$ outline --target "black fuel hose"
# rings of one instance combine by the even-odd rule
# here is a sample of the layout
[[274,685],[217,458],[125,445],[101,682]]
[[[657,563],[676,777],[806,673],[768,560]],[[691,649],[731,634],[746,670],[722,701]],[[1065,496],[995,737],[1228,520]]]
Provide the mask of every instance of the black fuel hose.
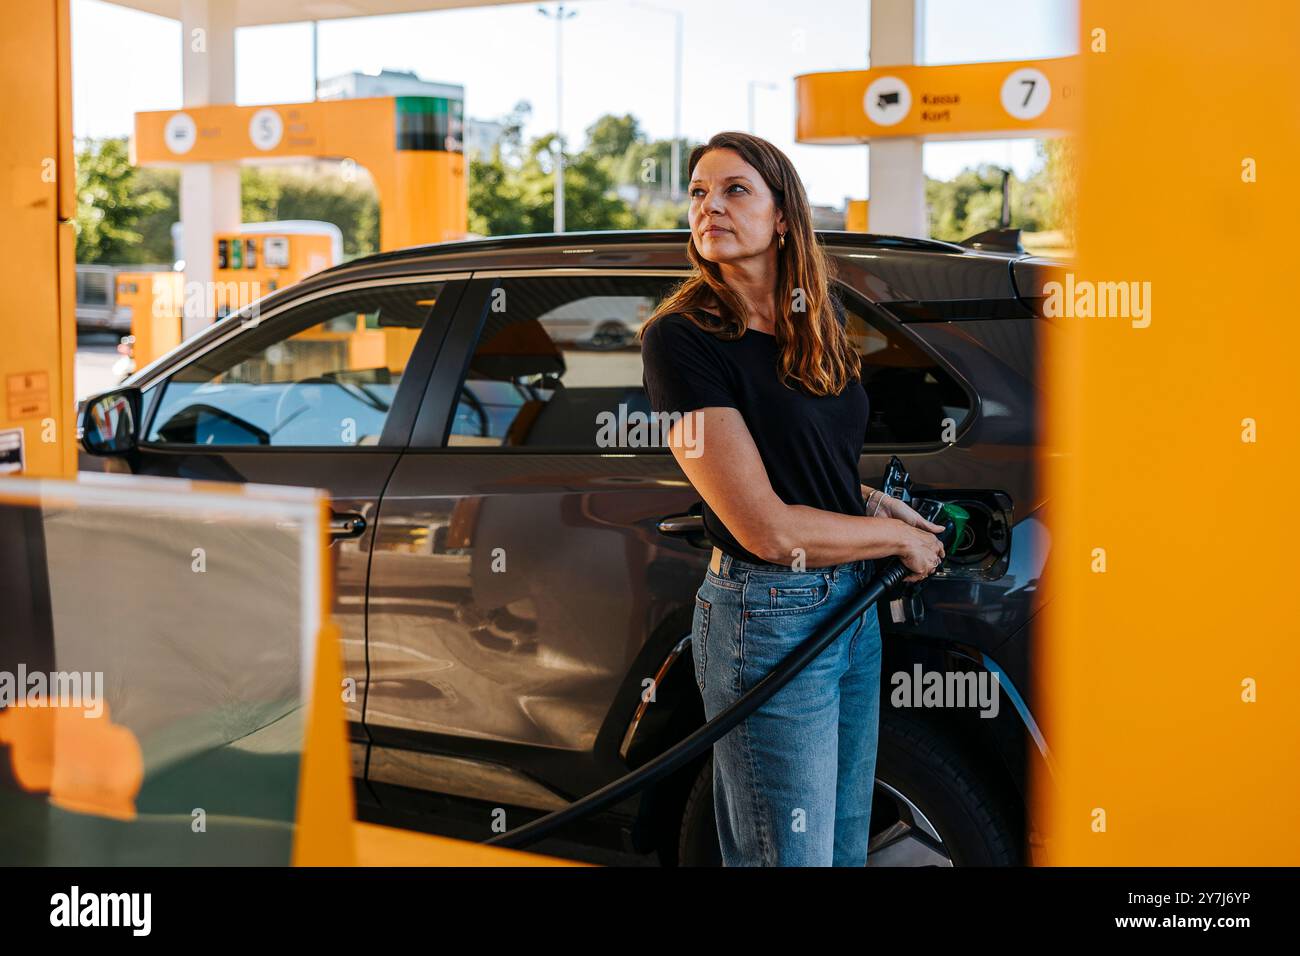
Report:
[[[484,845],[514,848],[528,845],[573,821],[616,804],[690,762],[766,702],[844,632],[863,612],[868,610],[886,593],[902,582],[908,571],[898,558],[892,558],[881,571],[872,577],[853,601],[817,633],[805,640],[750,690],[690,735],[642,766],[568,806],[543,816],[527,824],[484,841]],[[950,528],[940,539],[950,535]]]

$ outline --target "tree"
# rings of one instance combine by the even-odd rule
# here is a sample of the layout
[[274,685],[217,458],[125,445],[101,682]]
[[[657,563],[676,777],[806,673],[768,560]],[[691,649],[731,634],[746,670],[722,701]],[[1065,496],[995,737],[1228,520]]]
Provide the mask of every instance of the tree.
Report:
[[[1001,220],[1003,171],[994,164],[982,164],[976,168],[964,169],[950,182],[926,178],[926,197],[931,237],[957,242],[979,232],[998,227]],[[1059,197],[1058,181],[1064,160],[1051,161],[1060,140],[1039,145],[1039,155],[1049,160],[1024,181],[1012,176],[1010,187],[1010,226],[1029,232],[1061,228],[1061,217],[1068,203],[1062,203]]]
[[1072,137],[1062,137],[1040,142],[1038,148],[1045,161],[1041,174],[1044,185],[1044,217],[1048,228],[1061,230],[1067,244],[1073,246],[1076,240],[1076,209],[1078,185],[1078,144]]
[[[604,115],[586,129],[586,143],[581,151],[565,154],[565,201],[566,227],[576,230],[672,228],[684,225],[686,204],[668,201],[670,141],[649,141],[633,115]],[[519,118],[529,112],[526,102],[518,105],[504,125],[514,133],[488,158],[471,160],[469,171],[470,230],[485,236],[553,231],[554,225],[554,167],[557,138],[550,133],[523,146]]]
[[141,236],[139,248],[139,261],[146,263],[171,264],[176,257],[170,228],[179,219],[179,193],[180,171],[174,168],[147,168],[138,169],[133,188],[141,192],[157,192],[166,199],[162,205],[140,218],[137,228]]
[[645,145],[647,138],[640,128],[639,123],[630,113],[620,117],[607,114],[588,127],[585,132],[587,139],[586,151],[600,159],[611,159],[619,162],[625,159],[635,146]]
[[503,128],[500,141],[506,161],[517,163],[522,162],[526,151],[523,136],[523,129],[532,113],[531,103],[521,99],[502,120]]
[[319,220],[337,225],[343,234],[343,252],[346,259],[371,254],[379,249],[379,200],[373,189],[361,179],[349,181],[340,175],[311,176],[298,172],[254,168],[241,170],[241,215],[244,222],[260,222],[295,219]]
[[[124,138],[87,139],[77,157],[77,206],[75,222],[76,239],[75,254],[77,262],[125,264],[146,262],[139,227],[142,219],[166,209],[171,199],[162,191],[149,184],[140,189],[139,171],[129,163],[127,144]],[[165,259],[160,261],[170,261],[171,256],[169,247]]]
[[[559,143],[552,133],[534,140],[528,149],[526,159],[518,169],[511,169],[502,158],[500,149],[495,149],[492,160],[471,162],[469,193],[471,231],[485,235],[496,235],[547,232],[554,230],[554,153]],[[565,157],[565,197],[566,229],[579,230],[627,229],[636,227],[636,218],[625,202],[613,192],[613,183],[597,156],[586,151]]]

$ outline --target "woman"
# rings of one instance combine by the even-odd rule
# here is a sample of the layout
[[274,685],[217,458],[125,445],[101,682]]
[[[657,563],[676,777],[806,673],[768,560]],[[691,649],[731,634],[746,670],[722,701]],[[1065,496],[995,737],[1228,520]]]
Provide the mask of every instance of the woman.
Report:
[[[920,580],[937,569],[945,553],[932,525],[901,502],[859,483],[858,460],[867,426],[868,402],[840,306],[829,295],[829,263],[814,237],[808,200],[790,159],[765,139],[725,131],[691,152],[688,255],[697,270],[662,303],[641,330],[646,389],[654,412],[681,413],[667,437],[676,459],[704,503],[704,524],[716,548],[696,598],[692,634],[695,674],[710,719],[761,680],[777,663],[846,605],[872,575],[874,559],[897,554],[910,572],[907,581]],[[880,628],[872,608],[768,702],[714,746],[715,811],[724,865],[865,865],[879,723]]]

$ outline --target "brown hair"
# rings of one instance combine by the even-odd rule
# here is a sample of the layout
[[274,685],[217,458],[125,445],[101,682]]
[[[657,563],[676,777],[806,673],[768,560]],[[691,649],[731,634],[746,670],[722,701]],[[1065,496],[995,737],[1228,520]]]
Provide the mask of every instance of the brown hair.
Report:
[[[786,383],[793,381],[815,396],[838,394],[859,375],[860,359],[832,307],[828,286],[834,275],[833,266],[813,233],[811,210],[803,185],[790,159],[770,142],[741,131],[724,131],[692,150],[687,166],[691,175],[704,154],[719,148],[732,148],[762,176],[786,222],[785,242],[777,257],[775,334],[780,353],[779,376]],[[664,299],[641,328],[639,335],[663,315],[680,312],[703,330],[728,340],[740,337],[748,328],[748,305],[742,296],[724,284],[718,265],[701,257],[691,234],[687,241],[687,254],[696,270]],[[701,307],[719,307],[721,319]]]

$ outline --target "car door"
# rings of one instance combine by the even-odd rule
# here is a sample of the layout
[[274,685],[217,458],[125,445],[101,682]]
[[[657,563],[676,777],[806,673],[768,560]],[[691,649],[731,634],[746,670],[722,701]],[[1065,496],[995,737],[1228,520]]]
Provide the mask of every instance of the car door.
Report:
[[856,290],[841,288],[849,335],[861,357],[863,381],[872,406],[858,471],[864,476],[882,476],[892,455],[900,455],[912,477],[915,492],[958,504],[970,514],[964,536],[950,548],[943,568],[934,577],[882,606],[882,627],[886,636],[945,640],[958,633],[969,644],[987,652],[998,646],[1032,615],[1036,599],[1030,579],[1038,573],[1032,556],[1010,569],[1014,500],[1033,500],[1025,492],[1032,482],[1034,439],[1032,386],[1017,372],[985,349],[971,321],[911,322],[905,325]]
[[689,628],[689,606],[709,553],[687,539],[663,533],[660,523],[699,502],[666,446],[644,444],[625,425],[648,413],[636,330],[684,274],[680,272],[569,269],[476,273],[443,348],[410,442],[388,485],[374,546],[370,594],[370,682],[364,717],[373,742],[368,781],[536,808],[554,807],[618,774],[618,749],[645,683]]
[[[380,496],[407,440],[438,348],[468,276],[464,274],[369,280],[313,291],[257,317],[246,317],[226,335],[144,387],[142,440],[133,467],[139,473],[201,480],[318,487],[330,494],[334,617],[341,630],[346,678],[344,701],[353,743],[354,771],[360,775],[366,750],[361,708],[366,685],[365,594],[370,548]],[[225,560],[226,556],[208,554],[206,561]]]

